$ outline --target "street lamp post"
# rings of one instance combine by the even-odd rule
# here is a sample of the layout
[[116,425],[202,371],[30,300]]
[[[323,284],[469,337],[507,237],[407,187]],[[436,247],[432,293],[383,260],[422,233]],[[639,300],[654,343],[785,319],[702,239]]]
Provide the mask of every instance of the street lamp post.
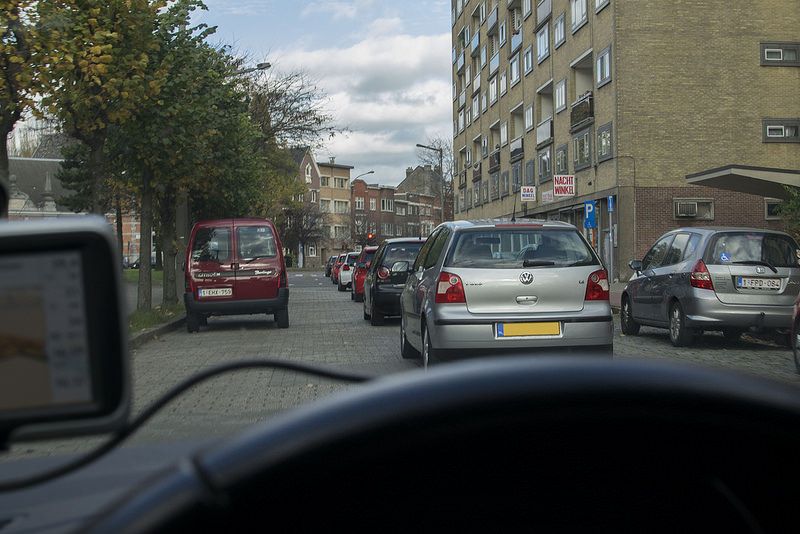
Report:
[[235,75],[235,76],[247,74],[258,71],[262,71],[271,68],[271,63],[267,62],[259,63],[256,66],[256,67],[244,69],[240,71],[235,72],[231,75]]
[[444,222],[444,188],[445,182],[443,172],[443,149],[441,148],[433,147],[417,143],[416,147],[438,152],[439,161],[440,181],[440,194],[441,222]]
[[374,174],[374,170],[371,170],[364,173],[358,175],[353,179],[356,180],[363,176],[371,174]]

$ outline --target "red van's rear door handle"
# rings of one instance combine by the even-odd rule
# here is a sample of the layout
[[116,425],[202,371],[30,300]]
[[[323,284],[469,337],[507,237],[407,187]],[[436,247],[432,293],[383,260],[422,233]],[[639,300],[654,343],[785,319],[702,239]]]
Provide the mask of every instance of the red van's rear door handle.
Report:
[[231,263],[231,268],[234,272],[235,271],[239,270],[239,263]]

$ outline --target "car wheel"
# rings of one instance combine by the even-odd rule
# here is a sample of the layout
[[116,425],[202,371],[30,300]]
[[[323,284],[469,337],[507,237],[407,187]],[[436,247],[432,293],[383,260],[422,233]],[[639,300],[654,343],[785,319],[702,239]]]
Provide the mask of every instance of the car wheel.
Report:
[[200,327],[200,322],[199,317],[196,313],[187,312],[186,317],[186,327],[188,333],[194,333],[199,331]]
[[277,311],[274,315],[275,321],[278,327],[284,329],[289,327],[289,318],[288,309],[285,308]]
[[685,316],[681,306],[678,302],[674,302],[670,307],[669,330],[670,340],[674,346],[678,347],[690,345],[694,336],[694,332],[686,326]]
[[384,323],[384,314],[382,311],[375,308],[373,303],[371,307],[370,314],[370,320],[372,326],[382,326]]
[[346,288],[340,282],[338,283],[337,284],[337,289],[340,293],[341,292],[345,291]]
[[423,368],[427,369],[436,362],[436,351],[433,347],[428,331],[427,326],[423,324],[422,330],[423,336],[423,345],[422,358]]
[[794,360],[797,372],[800,373],[800,320],[798,320],[795,325],[794,332],[792,340],[792,345]]
[[736,342],[740,340],[741,336],[744,332],[744,330],[736,328],[727,328],[722,331],[724,337],[727,342]]
[[404,326],[404,322],[401,317],[400,332],[401,354],[404,359],[416,359],[420,358],[421,354],[412,346],[408,342]]
[[629,297],[627,295],[623,297],[620,313],[620,321],[622,334],[634,336],[639,334],[640,326],[633,318],[632,309],[632,305]]

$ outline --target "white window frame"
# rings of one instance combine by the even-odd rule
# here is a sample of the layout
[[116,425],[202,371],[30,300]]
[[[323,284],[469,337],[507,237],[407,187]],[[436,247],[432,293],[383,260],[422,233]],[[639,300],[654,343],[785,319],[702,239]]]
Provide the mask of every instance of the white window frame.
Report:
[[[587,6],[587,0],[571,0],[570,4],[571,18],[571,25],[573,34],[576,31],[586,23],[588,19]],[[580,18],[576,18],[576,14],[581,16]]]
[[370,211],[376,211],[376,199],[374,198],[370,198]]
[[494,104],[497,100],[498,96],[497,86],[498,78],[499,77],[495,76],[489,80],[489,100],[490,104]]
[[316,247],[313,245],[308,245],[307,249],[307,253],[308,257],[316,257],[317,255]]
[[[511,59],[509,63],[510,83],[512,87],[521,80],[520,67],[520,54],[516,53]],[[516,70],[516,76],[514,75]]]
[[508,88],[507,77],[507,73],[505,69],[500,75],[499,84],[499,88],[500,96],[506,95]]
[[527,18],[532,12],[532,10],[533,0],[522,0],[522,8],[523,18]]
[[769,215],[768,209],[770,205],[780,205],[783,201],[779,199],[772,198],[766,197],[764,200],[764,212],[765,220],[779,220],[783,218],[779,215]]
[[[766,125],[766,136],[769,138],[785,138],[785,125]],[[780,131],[780,135],[772,135],[770,132],[771,128],[775,131]]]
[[612,80],[611,63],[611,48],[609,47],[599,52],[601,53],[597,56],[595,68],[596,72],[596,84],[598,88],[604,86]]
[[355,197],[355,209],[358,210],[364,210],[364,197]]
[[557,17],[554,22],[554,48],[558,48],[563,45],[566,40],[565,25],[565,13],[563,13]]
[[558,113],[566,109],[566,79],[563,79],[556,83],[554,90],[554,94],[555,112]]
[[507,38],[507,22],[508,21],[504,20],[499,24],[498,31],[499,43],[501,47],[505,45]]
[[501,147],[507,146],[508,140],[508,121],[503,121],[500,126],[500,143]]
[[306,165],[305,172],[305,182],[308,184],[312,182],[312,167],[310,163]]
[[599,12],[604,8],[609,5],[610,1],[611,0],[595,0],[595,13]]
[[[765,61],[782,61],[783,59],[783,49],[781,48],[765,48],[764,51],[764,57]],[[770,53],[771,52],[778,52],[780,56],[780,57],[776,58],[772,58],[768,57],[768,53]]]
[[550,54],[549,43],[549,24],[545,24],[536,34],[537,51],[537,64],[541,63],[548,58]]
[[533,45],[529,45],[523,52],[523,66],[524,74],[526,75],[530,74],[533,70],[534,66],[533,55]]
[[311,190],[310,193],[310,202],[313,203],[317,203],[318,198],[318,194],[316,190]]
[[534,120],[534,108],[532,103],[525,109],[524,122],[526,132],[531,130],[535,127]]

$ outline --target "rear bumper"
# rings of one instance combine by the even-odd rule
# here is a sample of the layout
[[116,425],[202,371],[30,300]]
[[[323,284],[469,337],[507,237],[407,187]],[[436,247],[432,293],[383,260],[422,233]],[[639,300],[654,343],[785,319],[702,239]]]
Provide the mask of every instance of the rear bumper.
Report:
[[687,325],[693,328],[718,329],[728,327],[748,329],[752,327],[758,329],[787,329],[792,327],[793,306],[789,305],[785,306],[776,306],[725,304],[717,298],[713,291],[707,290],[694,290],[691,298],[683,302]]
[[276,311],[288,308],[289,292],[289,288],[279,288],[277,297],[273,299],[243,300],[226,300],[198,301],[194,299],[192,293],[184,293],[184,302],[187,312],[206,314],[227,315],[268,313],[275,313]]
[[352,272],[348,271],[343,271],[339,273],[339,277],[338,277],[340,285],[346,286],[350,285],[352,282],[353,277]]
[[384,315],[400,315],[400,299],[403,289],[402,287],[394,287],[390,284],[384,284],[376,287],[372,295],[375,307],[384,313]]

